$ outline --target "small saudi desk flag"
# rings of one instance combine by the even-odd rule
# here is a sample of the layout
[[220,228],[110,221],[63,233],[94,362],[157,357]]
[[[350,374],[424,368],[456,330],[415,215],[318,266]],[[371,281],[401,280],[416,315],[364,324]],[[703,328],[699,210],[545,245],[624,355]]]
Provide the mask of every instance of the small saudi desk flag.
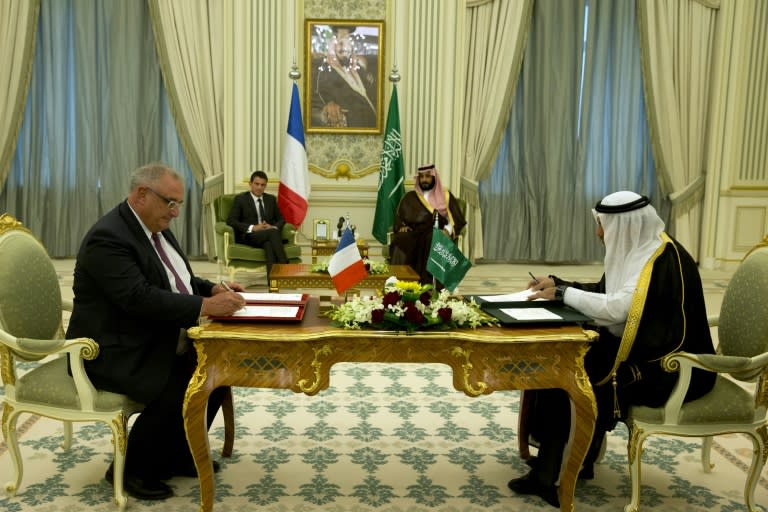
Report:
[[452,240],[441,230],[437,228],[433,228],[431,249],[428,257],[426,269],[451,292],[458,286],[471,266],[471,264]]

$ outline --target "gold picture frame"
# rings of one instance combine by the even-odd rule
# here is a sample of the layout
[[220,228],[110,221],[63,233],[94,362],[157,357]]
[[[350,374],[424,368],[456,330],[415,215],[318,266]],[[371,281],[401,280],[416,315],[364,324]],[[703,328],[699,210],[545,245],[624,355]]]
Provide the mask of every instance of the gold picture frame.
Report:
[[330,228],[330,220],[326,219],[314,219],[313,224],[313,240],[320,241],[325,241],[330,240],[331,235]]
[[305,24],[306,62],[306,93],[305,126],[308,133],[335,133],[382,134],[382,114],[384,21],[371,20],[348,20],[306,19]]

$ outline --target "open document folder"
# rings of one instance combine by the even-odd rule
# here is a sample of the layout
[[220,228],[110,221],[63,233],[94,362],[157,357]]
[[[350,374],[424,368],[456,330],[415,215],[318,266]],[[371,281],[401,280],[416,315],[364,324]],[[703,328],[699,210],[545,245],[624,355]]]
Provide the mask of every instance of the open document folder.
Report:
[[530,289],[515,293],[494,295],[476,295],[470,296],[485,312],[498,319],[502,325],[511,325],[531,323],[578,323],[592,321],[589,317],[566,305],[559,301],[552,301],[541,299],[530,301],[526,299],[533,293]]

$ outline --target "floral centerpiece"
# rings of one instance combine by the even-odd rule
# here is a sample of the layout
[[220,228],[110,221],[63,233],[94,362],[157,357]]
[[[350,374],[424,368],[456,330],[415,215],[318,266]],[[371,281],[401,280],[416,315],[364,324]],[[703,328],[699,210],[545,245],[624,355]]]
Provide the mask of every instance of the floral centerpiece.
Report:
[[[374,275],[379,275],[389,273],[389,265],[385,262],[374,261],[366,258],[363,261],[368,273]],[[314,273],[328,273],[329,258],[328,259],[312,264],[310,270]]]
[[435,293],[432,286],[410,281],[400,281],[392,277],[387,280],[382,296],[359,296],[332,309],[325,314],[332,319],[334,325],[350,329],[358,329],[365,327],[386,330],[404,330],[408,332],[427,329],[444,330],[460,327],[475,327],[499,323],[496,319],[484,313],[473,300],[466,301],[459,297],[453,296],[445,289]]

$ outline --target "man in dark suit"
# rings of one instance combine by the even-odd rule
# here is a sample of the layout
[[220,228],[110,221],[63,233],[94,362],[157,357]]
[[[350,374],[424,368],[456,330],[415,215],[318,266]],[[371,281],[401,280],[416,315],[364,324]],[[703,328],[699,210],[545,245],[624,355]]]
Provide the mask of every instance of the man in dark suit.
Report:
[[[184,185],[177,171],[160,164],[150,164],[133,171],[128,198],[96,222],[85,236],[77,257],[74,274],[74,306],[67,330],[67,337],[91,337],[99,343],[100,351],[96,359],[86,362],[86,371],[97,388],[124,394],[146,406],[132,426],[128,439],[125,473],[125,490],[138,499],[163,499],[173,495],[172,489],[162,481],[177,475],[195,476],[196,472],[185,434],[182,413],[184,395],[194,367],[194,352],[185,348],[185,329],[197,324],[200,316],[224,316],[232,314],[245,304],[242,296],[227,289],[225,284],[218,284],[196,277],[169,227],[183,203]],[[208,409],[210,425],[223,397],[223,389],[212,393]],[[230,283],[231,290],[244,291],[240,284]],[[106,477],[111,482],[114,468],[110,465]]]
[[239,194],[235,197],[234,203],[227,219],[227,224],[234,229],[236,242],[264,249],[267,260],[267,272],[269,276],[273,263],[289,263],[283,246],[282,231],[285,221],[278,207],[276,196],[264,192],[268,182],[268,177],[263,171],[257,170],[252,173],[250,179],[250,191]]

